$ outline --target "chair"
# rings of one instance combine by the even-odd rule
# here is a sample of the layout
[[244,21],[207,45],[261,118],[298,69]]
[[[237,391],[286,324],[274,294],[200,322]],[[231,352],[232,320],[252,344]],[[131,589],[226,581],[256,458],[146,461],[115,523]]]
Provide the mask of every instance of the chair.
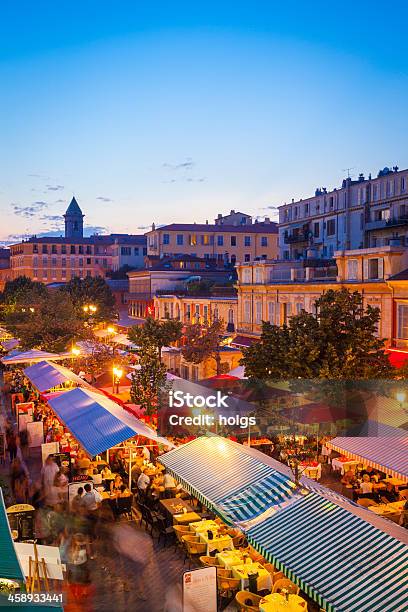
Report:
[[399,491],[400,500],[407,500],[408,498],[408,488]]
[[186,551],[184,559],[184,564],[187,558],[189,559],[189,570],[192,563],[198,561],[200,556],[201,556],[205,553],[207,549],[207,544],[199,542],[199,537],[186,535],[181,537],[184,544]]
[[174,533],[173,526],[167,526],[165,517],[158,517],[158,528],[159,532],[158,543],[159,544],[162,537],[164,538],[164,547],[166,546],[168,537],[173,537]]
[[275,573],[275,568],[273,564],[269,563],[264,563],[263,566],[270,574],[272,577],[272,579]]
[[357,504],[360,506],[367,508],[371,506],[375,506],[378,505],[373,499],[367,498],[358,498],[357,500]]
[[224,568],[222,568],[221,567],[217,569],[217,575],[224,578],[228,578],[232,577],[232,571]]
[[251,593],[247,591],[238,591],[235,596],[235,600],[238,605],[239,612],[259,612],[259,603],[262,598],[261,596]]
[[307,474],[308,478],[315,480],[318,480],[318,472],[319,472],[318,468],[310,467],[309,467],[307,471]]
[[273,573],[272,578],[273,584],[274,584],[278,581],[284,578],[285,578],[285,576],[283,572],[279,571]]
[[206,567],[220,567],[220,564],[217,558],[208,556],[201,556],[199,559],[202,565]]
[[287,590],[290,594],[298,594],[300,590],[301,589],[290,580],[286,578],[281,578],[283,579],[278,580],[274,583],[272,593],[278,592],[283,589]]
[[125,497],[119,498],[117,500],[117,512],[119,516],[123,514],[124,515],[130,520],[132,517],[132,496],[127,496],[129,497]]
[[218,569],[217,576],[217,584],[218,594],[219,608],[222,609],[221,602],[222,599],[227,599],[229,603],[234,597],[240,586],[241,581],[238,579],[227,577],[220,576]]
[[182,535],[183,536],[189,534],[191,534],[191,532],[188,525],[174,525],[173,528],[173,532],[174,532],[176,536],[175,549],[179,546],[183,547]]
[[236,536],[235,536],[232,538],[233,542],[235,548],[239,548],[244,545],[246,539],[244,534],[240,534]]

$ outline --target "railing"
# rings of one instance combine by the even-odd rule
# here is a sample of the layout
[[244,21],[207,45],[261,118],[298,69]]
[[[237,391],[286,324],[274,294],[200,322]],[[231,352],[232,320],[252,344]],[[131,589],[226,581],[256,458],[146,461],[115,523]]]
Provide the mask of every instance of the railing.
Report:
[[401,216],[394,218],[392,218],[386,221],[386,227],[389,227],[401,225],[407,225],[408,223],[408,215],[401,215]]
[[306,242],[310,239],[307,233],[301,234],[300,234],[284,236],[284,243],[289,244],[297,243]]
[[291,271],[292,270],[289,269],[285,270],[272,270],[270,274],[269,279],[271,281],[282,281],[291,280]]

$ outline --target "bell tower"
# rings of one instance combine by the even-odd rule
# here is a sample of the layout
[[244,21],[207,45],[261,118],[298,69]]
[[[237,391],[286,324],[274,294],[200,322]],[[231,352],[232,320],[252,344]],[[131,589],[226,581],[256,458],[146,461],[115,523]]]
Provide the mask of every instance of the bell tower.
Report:
[[65,223],[65,238],[83,238],[83,221],[84,215],[81,210],[74,196],[73,197],[64,215]]

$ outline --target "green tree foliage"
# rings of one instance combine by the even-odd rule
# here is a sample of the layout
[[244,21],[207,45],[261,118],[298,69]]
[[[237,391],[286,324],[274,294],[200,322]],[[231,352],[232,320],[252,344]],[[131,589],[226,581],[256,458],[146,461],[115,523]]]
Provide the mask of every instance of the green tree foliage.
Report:
[[87,338],[90,333],[84,325],[83,320],[79,318],[76,310],[68,294],[50,290],[42,297],[37,299],[35,307],[31,310],[27,308],[19,308],[8,313],[5,317],[5,326],[14,336],[19,338],[21,346],[26,349],[35,348],[54,352],[65,351],[73,341]]
[[222,374],[222,368],[220,351],[221,349],[220,340],[224,327],[222,320],[215,320],[210,325],[206,326],[196,323],[188,325],[185,332],[185,344],[182,349],[182,354],[185,360],[192,363],[197,364],[201,363],[207,359],[212,358],[216,361],[216,369],[217,375]]
[[250,377],[264,380],[317,379],[344,380],[394,378],[394,372],[384,348],[384,341],[376,336],[377,325],[380,317],[379,310],[370,306],[364,308],[362,294],[342,289],[326,291],[316,302],[316,316],[304,311],[298,315],[291,317],[288,325],[279,328],[264,321],[261,340],[245,350],[241,363],[245,366],[246,372]]
[[149,316],[143,326],[133,326],[128,333],[128,337],[134,344],[138,345],[139,363],[140,369],[135,371],[132,377],[131,396],[132,401],[144,409],[146,414],[150,415],[158,411],[168,386],[166,376],[166,368],[161,359],[161,350],[164,346],[171,345],[181,338],[182,323],[178,321],[168,320],[161,322],[156,320]]
[[41,283],[32,281],[29,277],[21,276],[13,280],[6,282],[4,290],[0,295],[1,312],[7,314],[17,309],[35,307],[38,300],[46,296],[47,292],[46,286]]
[[110,287],[102,277],[88,277],[81,279],[78,277],[73,277],[65,286],[61,288],[61,291],[69,294],[76,310],[79,315],[84,318],[88,316],[83,310],[84,306],[93,305],[97,307],[96,312],[92,314],[92,319],[99,321],[103,321],[110,320],[116,316],[115,299]]
[[161,348],[171,345],[181,339],[182,331],[182,323],[176,320],[170,319],[161,322],[151,317],[147,317],[145,323],[140,326],[135,325],[128,331],[128,337],[130,341],[140,347],[139,355],[142,351],[155,352],[161,364]]

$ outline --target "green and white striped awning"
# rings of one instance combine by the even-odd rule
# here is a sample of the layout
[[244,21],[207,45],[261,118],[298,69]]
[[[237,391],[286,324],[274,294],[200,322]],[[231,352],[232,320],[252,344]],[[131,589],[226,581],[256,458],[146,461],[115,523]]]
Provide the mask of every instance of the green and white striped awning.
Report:
[[310,491],[303,497],[297,499],[262,522],[249,529],[247,533],[248,541],[266,558],[298,585],[325,610],[332,612],[406,612],[408,608],[408,534],[403,528],[383,520],[375,523],[366,520],[360,515],[367,514],[367,520],[371,511],[358,508],[354,509],[352,504],[341,504]]
[[188,491],[230,523],[250,520],[261,514],[270,507],[281,504],[291,497],[295,486],[289,476],[258,460],[243,446],[224,438],[216,436],[198,438],[160,457],[160,460],[166,468]]
[[17,580],[23,583],[24,579],[24,575],[17,556],[12,538],[9,524],[4,503],[2,490],[0,487],[0,579],[3,578]]

